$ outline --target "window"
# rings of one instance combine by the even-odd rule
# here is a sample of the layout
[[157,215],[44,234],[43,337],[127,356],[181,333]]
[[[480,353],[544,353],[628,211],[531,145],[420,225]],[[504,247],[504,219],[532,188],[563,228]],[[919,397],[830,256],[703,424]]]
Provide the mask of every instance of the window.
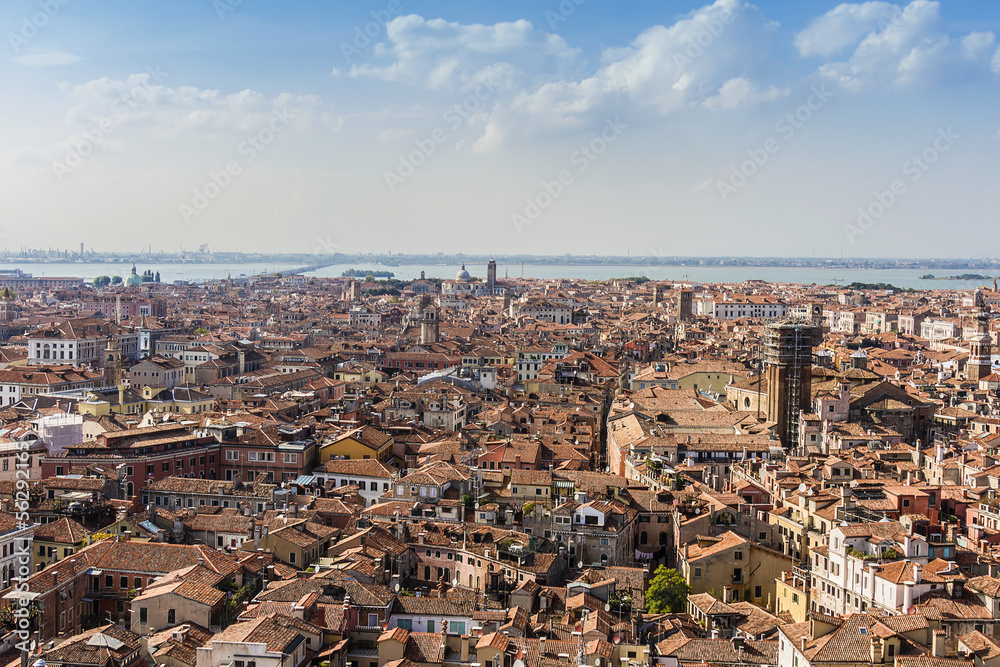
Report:
[[733,583],[742,583],[742,568],[733,568]]
[[371,612],[368,616],[368,627],[377,627],[379,623],[378,615]]
[[427,632],[430,633],[434,633],[434,627],[435,625],[434,620],[428,620],[427,623]]
[[758,599],[760,599],[762,595],[762,587],[760,586],[755,586],[754,591],[754,597]]
[[412,631],[413,627],[412,619],[397,619],[397,627],[408,630],[408,631]]
[[694,578],[699,579],[697,578],[701,578],[702,574],[702,570],[701,567],[695,567],[694,570]]
[[163,462],[162,463],[162,471],[167,472],[170,470],[170,463],[169,461],[165,461]]
[[453,634],[464,635],[465,633],[465,622],[459,621],[451,621],[449,625],[449,632]]
[[226,450],[226,460],[229,461],[239,460],[239,452],[235,450]]
[[910,507],[910,499],[905,497],[902,501],[902,505],[905,509]]
[[176,623],[176,614],[175,609],[169,609],[167,617],[167,623],[171,625]]
[[296,555],[294,552],[290,552],[289,555],[289,563],[291,564],[295,564],[296,562]]
[[148,617],[148,612],[146,607],[140,607],[140,622],[144,624],[147,623]]
[[120,577],[120,586],[123,590],[128,588],[128,578],[127,576],[124,576]]
[[113,588],[114,584],[113,583],[113,576],[111,575],[105,575],[105,587],[108,588]]
[[737,561],[741,561],[743,558],[743,552],[738,550],[734,554],[734,559]]

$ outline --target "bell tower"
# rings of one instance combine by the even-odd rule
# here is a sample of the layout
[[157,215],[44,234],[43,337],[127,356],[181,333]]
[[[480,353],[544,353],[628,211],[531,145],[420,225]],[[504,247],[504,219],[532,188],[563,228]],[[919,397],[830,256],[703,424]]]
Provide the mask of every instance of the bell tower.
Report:
[[428,306],[422,312],[420,344],[430,344],[437,343],[439,339],[439,309],[433,306]]
[[989,332],[990,314],[986,305],[982,290],[976,290],[975,298],[976,314],[974,318],[975,329],[969,349],[970,355],[967,364],[967,371],[966,375],[968,380],[977,383],[992,372],[992,358],[993,350],[992,339]]
[[104,352],[103,361],[104,387],[114,387],[120,385],[122,381],[122,363],[121,352],[118,339],[112,335],[107,338],[106,348]]

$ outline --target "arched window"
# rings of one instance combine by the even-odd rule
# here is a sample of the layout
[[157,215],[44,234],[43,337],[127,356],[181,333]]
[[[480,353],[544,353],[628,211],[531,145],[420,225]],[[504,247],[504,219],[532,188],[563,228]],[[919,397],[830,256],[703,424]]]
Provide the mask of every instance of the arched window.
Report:
[[429,566],[425,566],[424,571],[424,579],[426,580],[430,580],[431,578],[431,571]]
[[134,486],[133,482],[128,482],[126,485],[126,497],[130,497],[133,496],[134,492]]
[[646,531],[642,531],[640,535],[640,545],[644,545],[648,544],[648,535]]
[[603,566],[607,566],[608,562],[608,558],[607,554],[602,553],[601,556],[601,565]]

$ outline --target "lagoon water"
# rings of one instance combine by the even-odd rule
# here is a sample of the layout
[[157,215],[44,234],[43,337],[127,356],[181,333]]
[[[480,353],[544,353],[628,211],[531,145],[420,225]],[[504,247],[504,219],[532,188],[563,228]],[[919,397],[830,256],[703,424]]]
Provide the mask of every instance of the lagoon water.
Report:
[[[498,278],[561,278],[599,280],[630,276],[646,276],[653,279],[713,283],[734,283],[752,279],[783,283],[841,285],[853,282],[886,283],[903,288],[928,289],[970,289],[987,284],[992,281],[921,280],[919,276],[930,273],[939,276],[966,273],[970,271],[915,269],[841,269],[774,267],[702,266],[596,265],[561,264],[497,264]],[[297,267],[291,264],[241,263],[226,264],[186,263],[137,263],[137,271],[160,272],[163,283],[178,280],[201,282],[216,279],[286,271]],[[37,276],[61,276],[80,277],[88,281],[99,275],[128,277],[132,264],[102,263],[52,263],[12,262],[0,264],[0,269],[17,268]],[[392,271],[398,279],[416,279],[423,270],[427,278],[452,278],[460,267],[447,265],[412,265],[390,266],[358,264],[343,264],[326,267],[311,274],[320,277],[340,276],[347,269]],[[470,264],[465,267],[474,276],[484,279],[487,266]],[[1000,272],[984,271],[970,272],[999,277]]]

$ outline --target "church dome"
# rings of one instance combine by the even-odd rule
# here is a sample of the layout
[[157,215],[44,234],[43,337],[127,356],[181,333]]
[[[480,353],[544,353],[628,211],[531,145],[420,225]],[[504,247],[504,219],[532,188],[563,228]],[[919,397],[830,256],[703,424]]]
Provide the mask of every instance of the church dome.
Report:
[[460,270],[456,275],[456,280],[463,282],[469,282],[471,278],[469,272],[465,269],[465,265],[463,264]]

